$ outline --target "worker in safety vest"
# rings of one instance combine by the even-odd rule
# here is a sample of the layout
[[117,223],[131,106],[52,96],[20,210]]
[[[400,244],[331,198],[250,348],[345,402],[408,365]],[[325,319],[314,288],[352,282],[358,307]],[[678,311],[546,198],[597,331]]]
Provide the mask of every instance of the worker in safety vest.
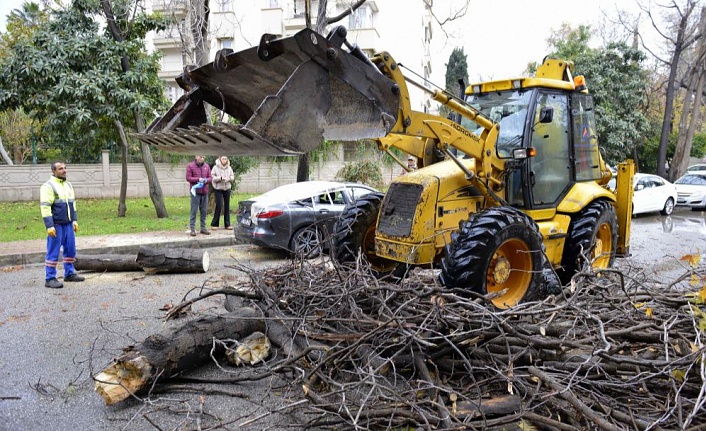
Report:
[[78,230],[74,191],[71,184],[67,180],[66,167],[63,162],[53,162],[52,166],[52,177],[40,187],[40,207],[47,234],[47,252],[45,262],[45,287],[52,288],[63,288],[63,283],[56,278],[59,255],[63,246],[64,281],[73,282],[80,282],[86,279],[76,273],[74,267],[76,253],[75,234]]

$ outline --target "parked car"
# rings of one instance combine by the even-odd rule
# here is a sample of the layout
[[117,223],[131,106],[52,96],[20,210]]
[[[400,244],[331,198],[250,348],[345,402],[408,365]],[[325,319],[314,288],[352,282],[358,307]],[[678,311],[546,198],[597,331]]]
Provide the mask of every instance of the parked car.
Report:
[[637,173],[634,177],[633,215],[658,211],[663,215],[670,215],[672,212],[677,201],[677,189],[674,184],[656,175]]
[[688,167],[685,173],[699,173],[706,174],[706,164],[697,164]]
[[265,247],[288,250],[303,258],[311,258],[317,256],[327,248],[328,238],[332,232],[335,221],[346,205],[354,202],[360,197],[378,190],[361,184],[323,181],[309,181],[284,185],[254,198],[239,202],[235,230],[235,239]]
[[706,209],[706,172],[701,173],[688,173],[684,175],[675,182],[678,193],[677,205],[689,206],[694,210],[702,210]]

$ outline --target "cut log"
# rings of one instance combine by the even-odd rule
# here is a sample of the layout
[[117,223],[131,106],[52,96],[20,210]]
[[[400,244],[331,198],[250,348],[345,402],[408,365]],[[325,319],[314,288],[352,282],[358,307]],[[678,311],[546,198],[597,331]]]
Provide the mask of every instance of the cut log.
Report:
[[183,273],[200,272],[204,273],[208,271],[210,262],[209,256],[207,251],[196,249],[160,249],[148,247],[140,247],[136,261],[141,268],[146,272],[151,273]]
[[141,271],[142,269],[140,265],[136,262],[136,255],[106,254],[102,254],[100,255],[78,255],[74,264],[76,270],[85,271],[85,270],[92,271],[107,272],[122,271]]
[[160,334],[153,334],[136,346],[130,346],[110,365],[94,377],[95,389],[108,405],[113,405],[133,395],[138,395],[151,387],[157,379],[167,379],[172,376],[192,370],[210,360],[210,356],[213,345],[213,339],[241,339],[257,331],[264,332],[266,328],[260,312],[252,308],[243,308],[224,315],[203,317],[191,321],[180,327],[167,330]]

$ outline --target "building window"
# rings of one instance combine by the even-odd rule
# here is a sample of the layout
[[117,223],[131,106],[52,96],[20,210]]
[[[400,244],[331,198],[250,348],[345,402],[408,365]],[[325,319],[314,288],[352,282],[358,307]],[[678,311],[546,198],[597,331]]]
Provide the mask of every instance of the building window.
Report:
[[229,49],[233,49],[233,39],[229,38],[224,38],[226,39],[220,39],[220,48],[222,49],[227,48]]
[[269,0],[269,8],[280,8],[280,1],[278,0]]
[[365,29],[374,28],[373,16],[373,12],[371,8],[364,5],[353,11],[349,16],[348,29]]
[[216,12],[231,12],[232,10],[232,0],[217,0],[215,1],[216,5]]
[[167,97],[171,103],[175,103],[184,93],[182,89],[178,87],[170,85],[167,85],[166,91],[166,95]]

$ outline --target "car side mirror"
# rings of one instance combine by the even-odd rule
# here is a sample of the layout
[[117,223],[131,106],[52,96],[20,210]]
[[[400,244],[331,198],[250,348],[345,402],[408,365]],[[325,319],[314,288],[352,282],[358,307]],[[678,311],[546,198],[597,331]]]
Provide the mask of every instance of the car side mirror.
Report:
[[635,187],[635,191],[639,191],[645,188],[646,187],[642,184],[637,184]]

